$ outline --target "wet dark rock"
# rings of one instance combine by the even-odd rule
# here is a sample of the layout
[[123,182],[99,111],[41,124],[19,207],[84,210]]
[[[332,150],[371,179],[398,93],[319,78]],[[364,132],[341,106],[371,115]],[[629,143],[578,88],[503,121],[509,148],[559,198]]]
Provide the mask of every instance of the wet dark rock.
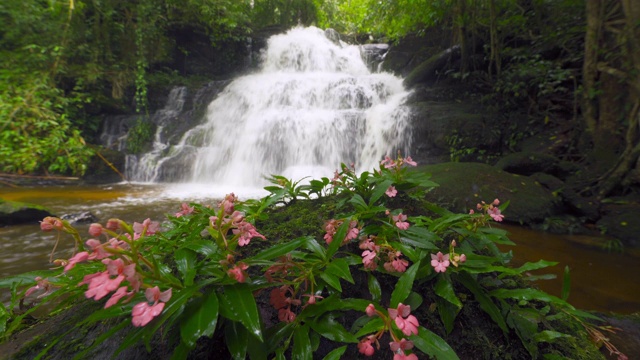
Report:
[[562,209],[561,199],[529,177],[508,173],[486,164],[476,163],[454,163],[450,162],[420,167],[421,170],[431,174],[431,180],[441,185],[427,194],[427,200],[440,204],[452,211],[459,212],[467,212],[471,209],[476,209],[476,204],[481,201],[490,202],[497,198],[503,203],[509,201],[509,205],[505,212],[504,222],[527,224],[540,223],[550,216],[561,213]]
[[0,199],[0,226],[4,226],[28,223],[37,223],[47,216],[52,216],[51,212],[42,206],[21,202],[17,202]]
[[87,224],[94,223],[98,221],[98,218],[90,212],[85,212],[70,214],[66,214],[61,216],[61,219],[65,220],[72,224]]
[[595,224],[606,234],[612,236],[620,240],[624,246],[636,247],[640,247],[640,223],[638,220],[640,217],[640,203],[634,202],[628,202],[624,199],[613,203],[606,202],[602,204],[601,213],[601,219]]

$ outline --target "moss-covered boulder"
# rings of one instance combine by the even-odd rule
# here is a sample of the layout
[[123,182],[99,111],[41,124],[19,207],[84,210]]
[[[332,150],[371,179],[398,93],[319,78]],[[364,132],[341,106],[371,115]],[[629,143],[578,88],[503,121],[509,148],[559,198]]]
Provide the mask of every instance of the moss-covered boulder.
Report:
[[21,202],[9,201],[0,199],[0,226],[5,226],[26,223],[36,223],[47,216],[51,216],[51,212],[42,206]]
[[431,180],[441,185],[426,195],[428,200],[446,207],[451,211],[462,212],[467,212],[471,209],[475,209],[477,203],[481,201],[491,202],[497,197],[503,203],[510,201],[508,208],[505,212],[505,221],[526,224],[542,222],[545,218],[561,212],[561,204],[560,199],[547,189],[529,177],[508,173],[489,165],[478,163],[449,163],[421,166],[419,170],[432,174]]

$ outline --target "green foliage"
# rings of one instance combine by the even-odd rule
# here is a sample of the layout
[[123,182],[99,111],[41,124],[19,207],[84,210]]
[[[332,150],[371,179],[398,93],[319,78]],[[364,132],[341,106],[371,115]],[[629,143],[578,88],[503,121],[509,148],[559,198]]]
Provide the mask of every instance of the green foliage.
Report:
[[253,8],[251,12],[252,18],[252,22],[257,28],[275,25],[281,26],[286,28],[298,25],[303,25],[307,26],[316,23],[318,10],[317,7],[317,0],[255,0]]
[[127,151],[131,153],[136,154],[146,151],[150,149],[156,129],[155,125],[149,122],[142,119],[138,119],[134,126],[128,132],[126,141]]
[[[482,203],[476,214],[455,214],[429,203],[419,210],[410,205],[408,193],[416,194],[436,186],[428,176],[408,169],[411,158],[385,158],[380,169],[358,175],[344,164],[334,178],[303,185],[275,175],[267,197],[245,204],[229,193],[217,208],[186,203],[175,216],[169,216],[164,230],[159,232],[159,224],[146,220],[142,224],[110,219],[106,226],[92,225],[90,232],[95,239],[102,233],[110,241],[100,244],[93,243],[66,263],[66,268],[40,273],[36,284],[26,282],[33,274],[0,280],[0,287],[14,287],[14,297],[36,308],[53,299],[66,299],[54,308],[63,308],[86,297],[109,299],[105,307],[94,312],[77,327],[110,319],[113,327],[93,343],[94,347],[121,329],[130,329],[118,352],[141,341],[149,347],[154,334],[178,331],[173,358],[186,358],[202,337],[223,338],[232,357],[259,359],[274,357],[311,358],[322,337],[336,346],[327,359],[346,353],[344,344],[357,344],[362,353],[385,333],[402,352],[445,359],[459,358],[448,338],[469,306],[479,306],[507,337],[517,337],[532,357],[555,351],[575,335],[556,326],[569,318],[583,325],[596,316],[577,310],[564,300],[524,285],[521,274],[556,264],[544,261],[528,263],[516,269],[506,266],[511,255],[500,252],[495,244],[511,244],[505,231],[489,227],[489,221],[500,220],[506,205]],[[319,223],[308,214],[299,213],[303,223],[290,221],[290,227],[301,227],[301,237],[288,230],[267,240],[248,219],[260,219],[260,226],[283,221],[275,215],[298,204],[310,207],[318,215],[332,216]],[[5,337],[17,330],[25,315],[15,316],[7,308],[0,312]],[[48,217],[42,225],[71,234],[81,244],[78,232],[67,223]],[[428,322],[411,314],[429,314],[426,303],[436,307],[437,315]],[[61,341],[62,336],[50,340],[42,355]],[[281,321],[267,328],[262,315]],[[404,198],[405,209],[396,208],[399,198]],[[75,356],[81,358],[88,355],[90,347]],[[23,287],[33,285],[26,293]],[[408,340],[416,347],[406,346]]]

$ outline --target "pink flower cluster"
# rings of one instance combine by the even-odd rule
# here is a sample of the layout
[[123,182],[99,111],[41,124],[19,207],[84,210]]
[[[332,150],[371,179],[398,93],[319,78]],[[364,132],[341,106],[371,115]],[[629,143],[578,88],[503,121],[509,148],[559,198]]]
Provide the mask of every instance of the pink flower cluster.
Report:
[[394,360],[418,360],[417,356],[412,353],[407,354],[415,345],[404,338],[398,339],[388,324],[390,324],[389,320],[393,321],[397,328],[406,336],[417,335],[419,323],[416,317],[410,314],[411,309],[410,306],[399,303],[397,308],[391,308],[387,309],[388,317],[382,312],[377,310],[373,304],[369,304],[365,310],[367,316],[372,317],[377,315],[384,319],[385,328],[375,334],[370,335],[360,340],[358,347],[359,352],[367,356],[372,356],[376,349],[380,349],[379,338],[388,330],[393,340],[389,344],[391,350],[394,354]]
[[[495,222],[500,222],[504,219],[504,215],[501,214],[501,210],[497,207],[500,203],[499,199],[496,198],[491,204],[487,204],[483,201],[476,205],[477,209],[481,211],[484,210]],[[474,215],[474,211],[472,208],[469,213]]]
[[454,239],[451,243],[449,253],[444,255],[441,251],[436,254],[431,254],[431,265],[436,272],[444,273],[451,263],[452,264],[457,267],[462,263],[466,262],[466,254],[458,254],[455,252],[456,242]]
[[386,261],[383,265],[384,269],[389,272],[404,272],[408,266],[408,261],[401,258],[403,254],[387,245],[383,246],[378,245],[373,241],[377,238],[373,236],[369,236],[369,237],[361,241],[359,246],[363,251],[361,255],[364,267],[368,270],[376,270],[378,267],[378,260],[386,257]]
[[[105,227],[97,223],[91,224],[89,228],[89,234],[94,237],[104,235],[109,239],[103,243],[96,239],[89,239],[84,243],[89,250],[77,253],[64,264],[64,272],[68,272],[79,263],[87,261],[101,261],[106,267],[105,271],[85,275],[83,279],[77,286],[88,285],[86,292],[84,297],[98,301],[111,294],[104,307],[108,308],[116,304],[121,300],[128,302],[144,287],[142,274],[138,271],[139,261],[145,261],[141,256],[131,258],[131,249],[135,241],[144,236],[154,234],[159,230],[160,224],[147,219],[140,223],[134,222],[132,227],[118,219],[110,219]],[[145,295],[148,301],[139,303],[134,306],[132,312],[132,322],[134,326],[144,326],[161,313],[166,302],[171,298],[172,289],[161,292],[157,286],[145,289]],[[127,230],[124,234],[119,235],[112,232],[123,229]],[[39,283],[34,289],[45,286]],[[144,262],[149,266],[149,262]]]
[[[333,240],[333,238],[336,233],[338,229],[344,222],[344,220],[331,219],[325,223],[324,227],[326,232],[324,236],[324,239],[327,244],[330,244]],[[350,241],[358,238],[360,231],[357,220],[351,220],[349,224],[349,228],[345,237],[342,241],[342,245],[344,245]]]
[[393,160],[390,156],[385,156],[384,160],[382,160],[380,164],[385,168],[388,169],[399,169],[405,165],[405,164],[411,166],[417,166],[416,162],[412,160],[410,156],[403,158],[399,155],[398,156],[396,160]]
[[300,306],[302,302],[298,299],[294,298],[295,293],[292,287],[288,285],[284,285],[277,288],[272,289],[270,296],[270,303],[278,312],[278,319],[283,322],[290,323],[294,321],[297,315],[291,309],[292,305],[295,306]]
[[237,197],[232,193],[225,196],[225,199],[220,202],[219,206],[222,213],[220,218],[217,216],[212,216],[209,218],[211,226],[215,229],[219,230],[224,234],[230,230],[237,237],[238,245],[241,246],[247,246],[253,238],[260,238],[266,241],[266,238],[257,231],[254,225],[246,221],[243,212],[235,211],[234,204],[237,200]]

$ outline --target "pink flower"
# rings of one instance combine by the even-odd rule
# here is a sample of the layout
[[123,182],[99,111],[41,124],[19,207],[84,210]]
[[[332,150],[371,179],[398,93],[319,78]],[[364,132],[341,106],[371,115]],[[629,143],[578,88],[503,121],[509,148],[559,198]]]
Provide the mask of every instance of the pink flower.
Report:
[[230,277],[234,279],[240,283],[244,283],[248,275],[245,270],[248,268],[248,265],[244,263],[240,262],[230,269],[227,272]]
[[488,210],[487,210],[492,219],[497,222],[501,222],[503,220],[504,216],[503,214],[502,216],[500,209],[497,207],[490,206]]
[[409,228],[410,224],[404,220],[407,220],[407,216],[401,213],[400,214],[392,216],[392,218],[398,228],[402,230],[406,230]]
[[414,353],[407,355],[403,352],[398,352],[394,354],[394,356],[393,360],[418,360],[418,358]]
[[362,254],[362,260],[365,268],[370,270],[374,270],[377,268],[377,264],[376,260],[377,254],[375,251],[365,250]]
[[391,319],[395,321],[397,327],[407,336],[414,335],[418,335],[418,329],[419,323],[416,317],[410,314],[410,306],[399,303],[398,308],[396,309],[388,309],[388,312]]
[[[94,298],[96,301],[101,299],[111,292],[115,290],[119,287],[121,283],[124,279],[124,275],[120,275],[113,279],[110,278],[109,274],[106,270],[105,272],[99,273],[94,277],[90,278],[89,283],[89,287],[87,291],[85,291],[85,298]],[[85,276],[85,282],[87,277],[92,275]]]
[[388,169],[395,167],[395,161],[390,158],[389,156],[385,156],[384,160],[382,162],[381,160],[381,165]]
[[469,214],[472,215],[475,213],[473,209],[470,209]]
[[39,298],[46,296],[52,291],[52,285],[48,280],[38,276],[38,277],[35,278],[36,282],[35,286],[31,287],[26,291],[24,296],[27,297],[32,294],[36,292],[40,292],[44,290],[44,292],[36,297]]
[[142,302],[135,305],[132,310],[132,324],[137,327],[141,327],[146,325],[157,316],[162,313],[165,305],[164,303],[158,303],[151,306],[146,302]]
[[[136,304],[132,310],[132,324],[137,327],[144,326],[161,313],[166,303],[172,297],[172,290],[171,288],[161,293],[159,289],[156,285],[155,287],[146,289],[145,294],[148,302],[143,302]],[[149,305],[148,301],[153,302],[153,305]]]
[[144,235],[150,235],[154,234],[158,231],[160,226],[159,222],[153,221],[152,221],[148,218],[144,220],[142,224],[135,222],[134,221],[133,228],[133,229],[136,234],[140,234],[142,235],[145,230]]
[[361,339],[357,346],[360,353],[364,354],[366,356],[371,356],[374,354],[375,350],[372,343],[374,341],[375,337],[376,336],[372,335],[365,338]]
[[496,198],[492,203],[494,206],[498,206],[500,203],[499,199]]
[[241,235],[238,239],[238,246],[244,246],[249,244],[251,239],[257,237],[265,240],[266,238],[258,232],[252,224],[247,222],[243,222],[238,224],[238,228],[231,231],[236,235]]
[[286,308],[282,308],[278,310],[278,319],[283,322],[290,323],[294,321],[296,317],[296,314],[291,311],[289,306]]
[[47,232],[54,230],[61,230],[65,227],[64,226],[61,220],[58,218],[47,216],[41,221],[40,226],[42,231]]
[[97,223],[92,223],[89,227],[88,231],[91,236],[93,237],[97,237],[101,235],[104,229],[103,228],[101,224]]
[[413,167],[417,166],[417,163],[415,161],[411,160],[413,159],[409,156],[404,159],[404,163],[408,164],[406,165],[415,166]]
[[367,315],[367,316],[371,317],[375,315],[376,315],[376,309],[374,305],[373,304],[369,304],[366,309],[365,311]]
[[224,213],[228,215],[232,214],[234,211],[234,203],[239,199],[235,196],[234,192],[226,195],[224,200],[220,202],[219,207],[224,209]]
[[438,254],[431,254],[431,258],[432,258],[431,264],[434,268],[436,272],[440,272],[444,273],[449,265],[450,264],[449,259],[449,254],[444,255],[440,252],[436,253]]
[[78,263],[86,261],[89,259],[89,253],[85,251],[86,252],[80,252],[71,258],[69,260],[67,264],[64,268],[64,272],[66,272],[73,268]]
[[152,288],[147,288],[145,291],[145,296],[149,302],[152,302],[157,303],[158,301],[167,302],[169,301],[172,295],[172,289],[170,288],[164,292],[160,292],[158,286],[156,286]]
[[392,267],[398,272],[405,272],[408,265],[408,261],[403,259],[396,258],[396,259],[392,261]]
[[114,305],[122,298],[126,296],[131,297],[136,293],[133,291],[129,292],[125,291],[127,290],[127,286],[123,286],[117,289],[117,290],[110,298],[105,304],[104,309],[108,308]]
[[395,353],[396,353],[400,350],[404,351],[405,350],[410,350],[415,346],[412,342],[407,340],[403,338],[399,341],[401,342],[390,342],[390,349]]
[[397,195],[397,191],[394,186],[389,186],[389,187],[385,192],[385,194],[389,197],[395,197]]
[[188,204],[184,203],[182,203],[181,206],[181,211],[180,211],[176,213],[175,214],[176,217],[180,217],[186,215],[188,215],[194,212],[194,207],[190,207]]

